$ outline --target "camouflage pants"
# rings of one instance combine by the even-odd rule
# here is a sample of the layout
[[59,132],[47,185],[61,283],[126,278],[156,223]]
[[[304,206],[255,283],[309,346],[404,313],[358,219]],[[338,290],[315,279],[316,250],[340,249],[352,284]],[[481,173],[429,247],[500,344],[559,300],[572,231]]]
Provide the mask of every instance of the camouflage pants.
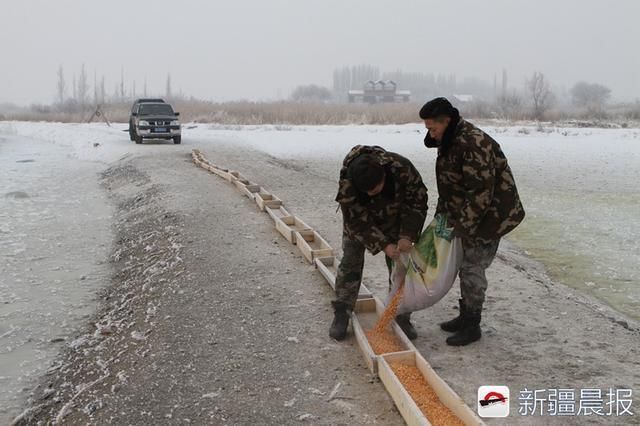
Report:
[[[332,303],[334,307],[343,306],[351,311],[355,305],[362,279],[362,274],[364,266],[365,248],[363,244],[356,240],[352,240],[343,234],[342,242],[343,256],[339,265],[336,278],[336,290],[337,299]],[[387,267],[389,271],[389,288],[391,288],[391,283],[390,279],[391,271],[391,259],[385,256]]]
[[499,239],[488,243],[481,243],[477,242],[471,243],[463,239],[463,260],[459,272],[461,295],[465,306],[472,312],[481,312],[485,297],[485,293],[488,285],[485,273],[485,270],[489,267],[496,255],[499,243]]

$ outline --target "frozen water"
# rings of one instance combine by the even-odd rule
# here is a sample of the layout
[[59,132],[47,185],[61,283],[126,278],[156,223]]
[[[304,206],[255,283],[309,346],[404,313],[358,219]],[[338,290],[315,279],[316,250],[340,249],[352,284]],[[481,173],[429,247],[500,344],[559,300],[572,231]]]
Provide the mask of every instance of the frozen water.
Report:
[[33,387],[39,374],[48,368],[53,357],[95,308],[94,294],[97,287],[104,284],[108,278],[107,266],[103,263],[107,258],[111,242],[110,225],[112,212],[97,182],[97,164],[69,159],[70,151],[54,144],[24,137],[0,134],[0,258],[0,424],[6,424],[19,410],[27,393],[23,390]]
[[525,226],[516,230],[512,238],[546,264],[552,274],[568,284],[591,294],[633,317],[640,320],[640,295],[638,267],[640,258],[640,133],[636,130],[584,130],[580,132],[564,130],[542,138],[509,136],[504,138],[505,145],[516,148],[511,156],[512,167],[516,170],[523,197],[526,201],[529,216]]

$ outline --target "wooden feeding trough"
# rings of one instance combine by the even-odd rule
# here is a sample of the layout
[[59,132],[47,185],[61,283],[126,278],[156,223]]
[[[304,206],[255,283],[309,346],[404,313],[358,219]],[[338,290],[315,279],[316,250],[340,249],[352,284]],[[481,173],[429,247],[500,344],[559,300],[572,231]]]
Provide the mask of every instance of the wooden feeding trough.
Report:
[[207,162],[199,150],[193,148],[192,152],[192,156],[194,163],[201,167],[204,167],[205,163]]
[[295,216],[291,215],[278,218],[275,221],[275,227],[289,242],[293,244],[297,244],[296,233],[306,231],[312,231],[311,227],[310,227],[300,219]]
[[199,150],[194,149],[192,152],[192,156],[195,164],[206,170],[219,176],[229,181],[232,181],[232,176],[228,173],[228,169],[215,165],[210,163]]
[[220,168],[213,166],[210,165],[204,168],[208,170],[212,173],[215,174],[224,179],[230,182],[234,182],[232,181],[236,178],[235,177],[229,173],[228,169],[222,168]]
[[[365,330],[369,330],[373,329],[376,323],[383,313],[385,308],[381,301],[375,297],[360,299],[356,301],[355,307],[352,313],[352,325],[355,337],[367,365],[370,371],[375,374],[378,370],[378,359],[381,354],[376,354],[368,340]],[[398,350],[392,352],[416,351],[414,346],[395,321],[391,321],[391,331],[398,343]]]
[[238,179],[245,179],[244,176],[243,176],[237,171],[229,170],[224,177],[227,180],[231,183]]
[[[316,257],[314,261],[316,268],[321,274],[333,289],[335,290],[335,282],[337,274],[337,269],[339,264],[339,260],[332,256],[328,257]],[[373,296],[371,292],[367,288],[364,284],[361,284],[358,295],[358,299],[372,298]]]
[[241,194],[242,193],[250,199],[253,200],[255,195],[254,194],[260,190],[260,185],[255,184],[251,182],[246,179],[238,179],[234,181],[235,186],[240,190]]
[[213,171],[210,169],[218,168],[218,167],[210,163],[199,151],[195,150],[192,153],[192,158],[193,156],[194,163],[201,167],[210,171]]
[[274,222],[278,219],[284,217],[291,216],[291,215],[283,206],[279,206],[281,207],[273,208],[265,207],[265,210],[270,217],[274,220]]
[[309,229],[310,230],[295,231],[295,239],[296,243],[303,255],[309,262],[313,264],[316,257],[330,257],[334,255],[333,249],[316,231]]
[[317,257],[314,261],[316,268],[326,280],[335,291],[335,281],[337,274],[337,268],[339,263],[335,257],[331,256],[332,257]]
[[[439,377],[429,364],[418,352],[394,320],[391,318],[390,327],[382,335],[370,333],[384,313],[385,307],[378,298],[373,297],[365,286],[361,285],[356,304],[352,313],[352,326],[356,340],[370,371],[378,375],[408,425],[429,425],[437,422],[444,424],[484,425],[473,410]],[[233,171],[211,164],[199,150],[193,149],[192,156],[195,164],[220,176],[232,183],[246,196],[255,200],[260,209],[267,212],[274,221],[277,229],[288,241],[297,244],[305,258],[314,264],[329,284],[335,289],[338,261],[334,256],[333,249],[321,236],[298,218],[290,214],[282,205],[282,201],[258,185],[250,182],[237,171]],[[373,352],[375,346],[379,353]]]
[[[485,425],[476,414],[448,385],[445,381],[441,379],[424,358],[417,351],[410,351],[383,355],[378,358],[378,375],[408,425],[429,425],[437,422],[441,424],[453,424],[458,420],[465,425]],[[417,368],[426,383],[424,385],[414,382],[408,386],[397,376],[392,367],[399,364],[405,366]],[[438,398],[443,407],[436,411],[425,413],[418,407],[421,398]],[[415,399],[409,392],[416,392]],[[436,394],[434,395],[430,392],[429,388]]]
[[282,205],[282,200],[281,200],[263,188],[260,188],[260,190],[254,194],[255,200],[257,204],[261,211],[265,211],[265,207],[266,208],[276,209]]
[[231,176],[229,173],[228,169],[220,167],[215,166],[211,166],[207,169],[211,172],[221,177],[226,180],[230,181],[231,182],[232,181]]

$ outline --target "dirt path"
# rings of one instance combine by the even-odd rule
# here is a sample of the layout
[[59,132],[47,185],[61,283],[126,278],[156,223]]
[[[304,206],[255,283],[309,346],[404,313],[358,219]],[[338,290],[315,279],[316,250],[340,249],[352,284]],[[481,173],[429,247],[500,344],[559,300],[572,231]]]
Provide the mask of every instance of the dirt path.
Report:
[[[316,424],[398,424],[402,420],[379,382],[370,377],[354,344],[341,345],[327,337],[327,325],[332,317],[328,303],[332,293],[318,273],[274,229],[271,219],[225,182],[194,166],[187,154],[146,156],[109,168],[103,182],[118,205],[117,226],[119,239],[112,260],[117,271],[112,287],[103,294],[105,309],[98,315],[97,325],[73,342],[56,371],[34,394],[34,406],[45,404],[29,422],[49,421],[64,413],[64,424],[186,424],[288,424],[306,420]],[[67,409],[62,407],[79,393]]]
[[[497,259],[488,271],[489,287],[483,320],[484,338],[470,347],[452,348],[445,344],[446,334],[436,324],[457,315],[458,283],[444,300],[433,307],[413,315],[420,336],[414,344],[450,386],[475,410],[478,386],[490,384],[503,384],[510,387],[512,416],[519,413],[518,397],[521,390],[574,389],[579,396],[581,389],[599,388],[604,394],[611,389],[632,389],[634,396],[640,389],[640,324],[567,287],[551,281],[540,264],[530,259],[507,241],[502,241]],[[233,146],[218,144],[202,151],[211,161],[239,170],[248,178],[266,186],[288,203],[292,211],[321,233],[339,252],[340,244],[341,216],[336,211],[334,199],[340,163],[323,159],[275,158],[263,153],[241,152]],[[638,417],[617,417],[613,416],[561,416],[518,416],[518,424],[591,424],[633,424]],[[364,282],[373,292],[384,300],[386,293],[386,268],[381,257],[366,256]],[[435,188],[428,183],[431,215],[437,196]],[[506,420],[488,419],[491,424],[513,424],[514,418]],[[426,162],[418,158],[416,163],[422,172],[426,166]]]
[[[49,420],[66,413],[65,424],[221,424],[289,424],[305,420],[314,424],[399,424],[403,423],[381,384],[369,377],[353,338],[339,344],[326,335],[332,316],[330,309],[331,291],[317,272],[274,229],[271,220],[230,184],[192,165],[189,149],[197,146],[213,162],[235,168],[284,199],[289,209],[315,228],[339,251],[341,219],[333,200],[339,163],[316,160],[274,158],[259,152],[206,141],[118,163],[105,174],[104,184],[118,206],[115,226],[119,237],[112,258],[115,273],[112,287],[103,292],[104,306],[92,327],[76,340],[34,395],[33,406],[43,405],[29,421]],[[512,412],[518,413],[517,396],[521,389],[580,388],[640,388],[639,326],[549,280],[538,265],[504,244],[489,274],[490,288],[483,323],[484,338],[470,347],[450,348],[436,323],[456,314],[457,289],[432,309],[414,315],[420,336],[415,344],[443,378],[474,408],[479,385],[505,384],[511,387]],[[517,417],[517,424],[552,424],[629,423],[633,417]],[[386,291],[384,260],[367,256],[364,282],[381,298]],[[505,421],[495,420],[490,424],[515,424],[513,416]]]

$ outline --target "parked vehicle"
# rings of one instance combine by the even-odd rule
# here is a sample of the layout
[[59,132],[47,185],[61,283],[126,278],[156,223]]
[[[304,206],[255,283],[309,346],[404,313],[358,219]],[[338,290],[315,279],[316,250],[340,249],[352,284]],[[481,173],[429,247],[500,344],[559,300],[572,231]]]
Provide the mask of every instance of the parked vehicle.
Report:
[[139,103],[165,103],[164,99],[158,98],[140,98],[135,100],[132,106],[129,121],[129,130],[130,140],[134,142],[134,128],[135,126],[133,113],[137,110]]
[[180,112],[175,112],[170,104],[163,102],[144,102],[138,104],[136,110],[132,112],[133,122],[133,140],[138,144],[142,143],[144,139],[172,139],[175,144],[181,144],[181,126],[178,117]]

